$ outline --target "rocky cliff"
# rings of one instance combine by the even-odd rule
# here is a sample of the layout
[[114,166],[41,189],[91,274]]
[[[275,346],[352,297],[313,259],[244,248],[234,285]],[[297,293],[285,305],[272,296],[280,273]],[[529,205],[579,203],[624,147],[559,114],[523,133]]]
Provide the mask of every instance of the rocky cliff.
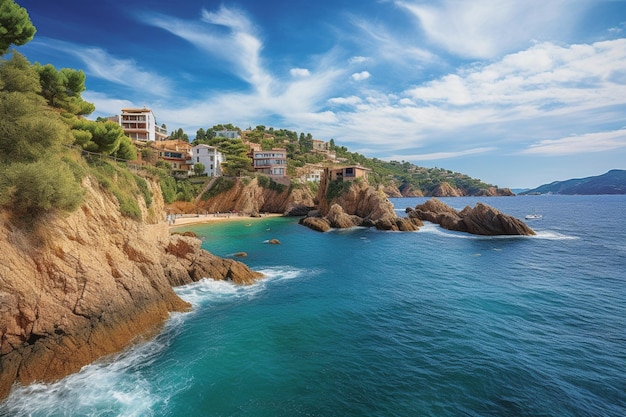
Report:
[[276,185],[272,188],[260,186],[258,178],[238,179],[223,179],[232,182],[229,189],[205,199],[199,198],[194,205],[174,205],[175,209],[184,212],[206,211],[211,213],[232,211],[254,216],[264,212],[277,213],[294,216],[304,215],[315,206],[314,195],[307,187],[297,188],[292,187],[290,183]]
[[28,230],[16,226],[7,213],[0,213],[0,341],[0,399],[7,395],[13,383],[27,384],[36,381],[51,381],[72,373],[99,357],[118,351],[138,338],[155,330],[171,312],[188,309],[189,305],[175,294],[171,287],[205,278],[228,279],[241,283],[248,283],[259,276],[237,261],[220,259],[201,249],[199,240],[189,236],[170,235],[165,220],[163,199],[157,182],[148,182],[154,197],[150,208],[139,198],[143,221],[137,221],[121,216],[117,199],[88,177],[83,180],[86,197],[83,205],[70,215],[51,215]]
[[301,220],[302,224],[319,231],[326,231],[332,228],[346,228],[358,226],[375,227],[382,230],[400,230],[404,231],[417,230],[422,223],[417,219],[399,218],[392,203],[388,200],[383,188],[376,189],[368,184],[365,178],[344,182],[331,182],[327,169],[321,181],[316,199],[318,203],[318,209]]

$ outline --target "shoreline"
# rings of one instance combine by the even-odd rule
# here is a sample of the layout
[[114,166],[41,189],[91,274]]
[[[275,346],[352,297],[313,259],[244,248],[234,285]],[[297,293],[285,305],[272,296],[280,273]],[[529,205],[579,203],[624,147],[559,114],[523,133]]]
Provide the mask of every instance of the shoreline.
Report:
[[244,221],[242,220],[251,221],[260,220],[265,218],[284,217],[284,215],[279,213],[270,213],[262,215],[259,217],[242,216],[235,214],[224,213],[218,215],[214,214],[202,215],[192,214],[194,215],[180,215],[174,219],[173,223],[169,222],[168,227],[170,230],[185,226],[209,223],[229,222],[236,221]]

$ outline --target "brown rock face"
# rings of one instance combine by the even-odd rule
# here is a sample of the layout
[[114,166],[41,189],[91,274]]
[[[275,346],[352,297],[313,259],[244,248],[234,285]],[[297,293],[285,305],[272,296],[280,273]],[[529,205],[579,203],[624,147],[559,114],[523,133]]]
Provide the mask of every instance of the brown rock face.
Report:
[[430,194],[431,196],[436,197],[458,197],[463,195],[462,191],[452,187],[449,183],[445,182],[441,182]]
[[327,232],[332,228],[328,220],[324,218],[318,217],[306,217],[301,219],[300,219],[299,223],[312,229],[313,230],[321,232]]
[[488,187],[490,188],[480,190],[476,195],[479,196],[515,196],[515,194],[508,188],[504,188]]
[[207,200],[197,202],[198,210],[212,212],[227,212],[234,211],[247,214],[251,214],[267,212],[272,213],[282,213],[293,216],[305,215],[314,205],[314,197],[308,188],[292,188],[286,185],[284,191],[280,192],[260,187],[256,178],[246,184],[237,178],[232,188]]
[[181,311],[191,307],[174,293],[172,286],[208,277],[249,284],[258,275],[237,261],[220,259],[200,249],[200,240],[186,236],[169,236],[159,185],[149,181],[153,196],[153,206],[149,209],[139,200],[145,222],[138,222],[121,216],[117,200],[86,178],[83,182],[87,197],[82,207],[68,215],[51,215],[32,230],[26,231],[13,225],[4,213],[0,213],[0,344],[0,398],[6,397],[13,383],[27,384],[36,381],[51,381],[72,373],[101,356],[119,351],[141,335],[158,328],[171,311]]
[[380,230],[407,231],[417,230],[423,224],[418,218],[401,219],[396,215],[394,205],[389,201],[383,188],[376,189],[372,187],[364,180],[343,184],[344,188],[342,193],[329,200],[327,195],[330,185],[327,172],[320,184],[317,197],[319,204],[319,210],[311,216],[301,220],[300,223],[315,230],[324,232],[333,228],[348,228],[357,226],[374,227]]
[[446,229],[480,235],[533,235],[536,233],[520,220],[508,215],[502,213],[496,209],[482,203],[477,203],[474,208],[466,207],[460,213],[437,199],[433,198],[423,204],[416,206],[414,210],[408,212],[409,218],[417,218],[439,224]]

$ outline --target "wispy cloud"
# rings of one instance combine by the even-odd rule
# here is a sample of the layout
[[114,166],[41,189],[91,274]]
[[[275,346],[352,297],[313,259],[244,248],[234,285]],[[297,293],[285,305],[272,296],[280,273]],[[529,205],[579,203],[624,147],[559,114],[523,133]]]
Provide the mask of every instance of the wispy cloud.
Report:
[[[378,61],[390,62],[402,65],[408,65],[413,66],[437,61],[437,55],[425,48],[418,46],[415,42],[411,42],[404,38],[399,38],[391,33],[384,25],[364,19],[359,17],[353,16],[350,23],[359,30],[353,36],[356,43],[361,45],[361,48],[371,53],[376,55]],[[361,63],[365,61],[364,57],[359,57],[352,58],[351,63]]]
[[520,152],[521,154],[532,155],[552,156],[559,155],[567,155],[594,152],[604,152],[626,147],[626,129],[613,131],[592,133],[585,134],[578,136],[571,136],[559,139],[551,140],[544,140],[531,145],[526,149]]
[[433,4],[409,0],[399,0],[394,3],[404,9],[416,18],[424,32],[431,41],[450,52],[462,56],[472,58],[491,58],[518,48],[527,47],[533,39],[544,40],[552,39],[554,35],[567,33],[580,16],[592,2],[588,0],[547,0],[501,0],[495,3],[491,0],[475,0],[471,1],[445,0]]
[[133,59],[125,59],[119,58],[98,47],[87,46],[50,39],[39,38],[37,42],[42,43],[47,48],[52,48],[74,57],[83,62],[85,66],[85,71],[89,77],[96,77],[118,85],[124,86],[137,91],[141,91],[146,95],[164,97],[170,94],[172,85],[169,79],[143,68]]
[[421,154],[414,154],[400,155],[402,154],[388,156],[383,159],[387,160],[393,160],[400,161],[398,160],[417,161],[432,161],[455,158],[472,155],[482,154],[494,151],[497,148],[491,147],[483,147],[479,148],[476,148],[459,151],[440,152]]
[[[232,65],[233,71],[264,96],[270,96],[272,85],[274,81],[271,75],[264,68],[261,55],[263,43],[257,33],[254,25],[243,11],[227,7],[222,5],[217,11],[211,12],[206,10],[202,12],[201,22],[184,20],[173,17],[154,14],[148,14],[141,16],[144,22],[168,31],[177,36],[184,39],[193,44],[198,48],[207,52]],[[224,28],[228,30],[220,30]]]

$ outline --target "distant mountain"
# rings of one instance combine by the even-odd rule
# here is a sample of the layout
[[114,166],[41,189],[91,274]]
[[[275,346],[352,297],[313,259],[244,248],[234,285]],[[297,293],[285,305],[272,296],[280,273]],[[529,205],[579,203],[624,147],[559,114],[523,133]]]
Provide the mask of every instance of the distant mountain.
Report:
[[564,181],[556,181],[549,184],[542,185],[534,189],[528,190],[519,194],[554,194],[577,195],[619,194],[626,194],[626,170],[612,170],[602,175],[577,179],[572,179]]

